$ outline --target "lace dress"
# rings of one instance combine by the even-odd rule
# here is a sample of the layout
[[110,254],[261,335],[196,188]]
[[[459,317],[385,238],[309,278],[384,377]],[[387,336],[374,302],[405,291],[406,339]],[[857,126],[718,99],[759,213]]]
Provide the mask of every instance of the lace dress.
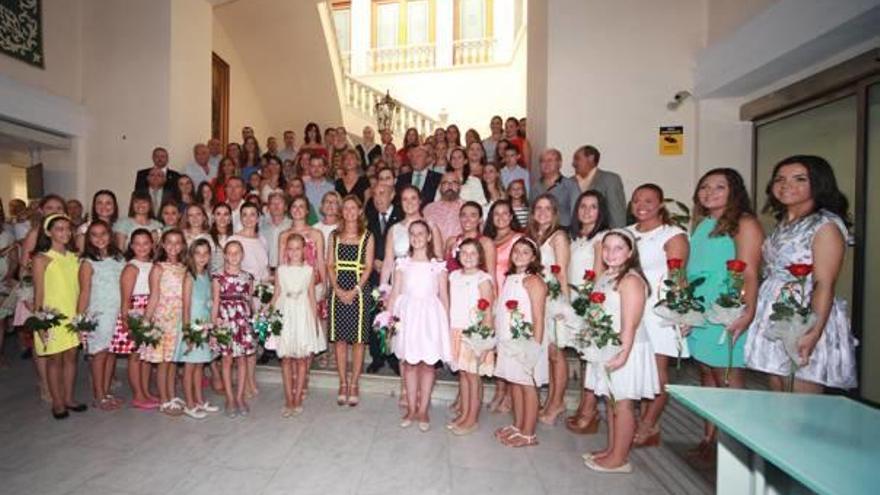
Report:
[[[762,252],[764,261],[763,280],[759,290],[755,318],[748,330],[745,348],[745,359],[747,367],[770,374],[785,376],[789,375],[791,363],[780,342],[766,339],[772,307],[784,285],[794,280],[785,267],[793,263],[813,264],[812,244],[818,230],[825,225],[831,223],[847,238],[847,228],[839,217],[825,210],[821,210],[793,223],[780,223],[765,241]],[[811,355],[807,365],[796,370],[796,378],[832,387],[848,389],[857,387],[855,349],[857,342],[851,331],[846,301],[835,297],[825,328]],[[812,291],[812,284],[807,284],[807,290]]]
[[99,324],[94,331],[87,334],[87,347],[90,354],[106,351],[110,348],[114,335],[120,307],[120,276],[125,263],[122,259],[112,258],[106,258],[98,261],[88,260],[93,269],[88,311],[96,315]]

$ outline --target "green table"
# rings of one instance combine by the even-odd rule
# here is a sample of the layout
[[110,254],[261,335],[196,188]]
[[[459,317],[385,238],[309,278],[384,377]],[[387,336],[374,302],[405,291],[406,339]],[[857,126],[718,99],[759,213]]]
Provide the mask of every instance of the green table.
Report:
[[719,434],[716,493],[724,495],[814,492],[822,494],[880,494],[880,411],[843,397],[669,385],[667,389],[671,396],[702,417],[717,425]]

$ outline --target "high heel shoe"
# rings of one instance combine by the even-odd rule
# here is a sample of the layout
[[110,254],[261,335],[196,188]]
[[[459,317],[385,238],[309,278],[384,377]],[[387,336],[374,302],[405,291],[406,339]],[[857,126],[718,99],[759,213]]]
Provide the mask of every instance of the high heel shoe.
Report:
[[565,425],[568,430],[576,434],[594,434],[598,431],[600,420],[597,412],[593,412],[590,416],[584,416],[576,415],[566,418]]
[[348,399],[347,395],[348,385],[342,382],[339,386],[337,398],[336,402],[338,406],[343,406],[347,403]]
[[359,385],[355,384],[350,386],[349,391],[349,395],[347,403],[351,407],[356,407],[359,403],[359,395],[358,386]]
[[661,433],[660,428],[655,426],[645,433],[636,433],[636,434],[633,440],[633,447],[637,448],[648,447],[658,447],[661,443]]
[[539,421],[545,425],[554,426],[560,417],[562,415],[567,411],[563,405],[562,407],[553,412],[549,412],[543,415],[539,415]]

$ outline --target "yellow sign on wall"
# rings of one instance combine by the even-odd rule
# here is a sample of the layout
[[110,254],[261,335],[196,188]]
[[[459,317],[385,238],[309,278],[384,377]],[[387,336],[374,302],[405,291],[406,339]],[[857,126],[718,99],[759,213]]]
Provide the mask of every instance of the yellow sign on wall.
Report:
[[664,127],[660,127],[659,134],[659,154],[663,156],[683,155],[684,139],[683,126],[666,126]]

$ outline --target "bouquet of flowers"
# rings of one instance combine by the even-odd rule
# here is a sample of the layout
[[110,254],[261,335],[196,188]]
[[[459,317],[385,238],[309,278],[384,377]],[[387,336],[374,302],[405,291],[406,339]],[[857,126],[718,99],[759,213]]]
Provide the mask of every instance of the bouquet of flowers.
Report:
[[681,332],[681,326],[693,327],[702,325],[705,320],[704,315],[705,309],[703,296],[694,296],[694,290],[705,282],[705,278],[701,277],[695,279],[688,283],[682,259],[671,258],[667,260],[668,276],[663,281],[663,297],[654,305],[654,313],[670,323],[676,332],[678,356],[677,367],[680,367],[681,355],[683,348],[683,336]]
[[217,354],[221,354],[231,348],[233,341],[233,327],[227,322],[221,322],[220,323],[212,326],[210,331],[208,343],[212,351]]
[[561,285],[558,279],[558,274],[560,273],[561,269],[560,265],[554,264],[549,267],[549,270],[544,270],[545,275],[544,279],[548,289],[548,294],[551,299],[558,299],[561,294]]
[[126,320],[128,330],[132,340],[138,348],[143,347],[155,347],[159,342],[163,334],[162,330],[153,323],[147,320],[145,316],[139,311],[132,311],[128,313]]
[[573,298],[571,305],[576,314],[582,318],[586,317],[587,311],[591,303],[590,296],[595,287],[595,281],[596,275],[595,271],[587,269],[584,273],[582,282],[579,286],[575,287],[575,295]]
[[373,323],[373,329],[377,334],[379,341],[380,351],[383,355],[387,355],[391,354],[391,342],[397,330],[400,319],[384,308],[384,301],[380,300],[377,304],[378,312],[374,318]]
[[47,307],[35,312],[25,320],[24,325],[27,329],[38,333],[44,345],[46,345],[50,339],[49,330],[60,325],[66,316],[59,311],[53,308]]
[[191,322],[183,326],[182,331],[182,340],[188,345],[185,354],[189,354],[193,348],[205,345],[209,343],[210,337],[213,327],[212,323],[199,320],[198,319],[194,322]]
[[274,285],[270,283],[265,282],[261,282],[256,285],[254,292],[254,297],[258,299],[262,306],[268,305],[271,302],[274,295]]
[[620,352],[622,343],[619,335],[613,328],[613,317],[604,311],[605,293],[594,291],[589,294],[589,303],[585,310],[585,328],[579,333],[577,350],[587,362],[600,367],[604,370],[603,375],[608,387],[610,400],[613,406],[615,401],[610,374],[605,364]]
[[84,313],[79,314],[69,320],[66,326],[72,332],[78,335],[81,343],[87,348],[87,336],[97,329],[98,323],[97,313],[84,312]]
[[[744,282],[743,273],[747,265],[744,261],[736,259],[726,261],[727,277],[725,283],[725,290],[718,295],[707,315],[707,320],[712,323],[722,325],[726,327],[741,317],[744,313],[746,308],[743,296],[743,288]],[[728,365],[725,371],[724,382],[728,383],[730,370],[732,366],[734,343],[728,331],[724,330],[721,335],[718,345],[728,344]]]
[[789,389],[793,389],[794,377],[798,368],[803,364],[798,352],[798,342],[805,333],[815,325],[816,316],[812,309],[811,300],[807,286],[814,266],[810,264],[791,264],[786,267],[787,271],[794,277],[793,281],[787,283],[781,288],[778,298],[772,305],[772,312],[769,318],[770,324],[766,334],[767,339],[780,341],[791,362],[791,368]]
[[500,341],[498,345],[499,352],[518,362],[532,378],[534,383],[533,371],[540,357],[541,351],[541,347],[539,343],[535,342],[534,337],[532,324],[524,320],[524,316],[518,308],[518,301],[514,300],[509,300],[504,303],[510,315],[510,328],[512,339]]
[[462,330],[463,342],[477,355],[478,359],[484,354],[494,348],[496,344],[496,339],[492,328],[484,323],[487,311],[490,306],[489,301],[481,297],[477,302],[472,325]]
[[255,334],[256,333],[260,343],[270,349],[275,346],[267,343],[280,336],[283,326],[283,317],[280,311],[271,307],[269,310],[258,312],[254,317],[252,323]]

